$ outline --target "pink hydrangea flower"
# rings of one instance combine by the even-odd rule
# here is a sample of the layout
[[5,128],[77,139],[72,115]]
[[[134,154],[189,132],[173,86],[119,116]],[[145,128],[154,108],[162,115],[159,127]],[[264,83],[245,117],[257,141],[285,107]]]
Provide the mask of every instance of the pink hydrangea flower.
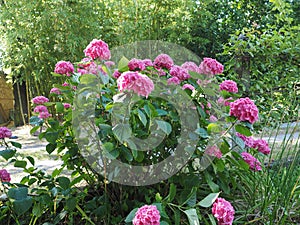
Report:
[[145,205],[141,207],[140,207],[135,214],[135,216],[132,222],[133,224],[134,225],[159,225],[160,223],[160,212],[158,211],[156,206],[152,205]]
[[47,112],[40,112],[38,117],[42,119],[46,119],[52,116],[53,115],[49,114],[48,110]]
[[125,90],[131,90],[135,93],[142,96],[148,97],[149,94],[153,91],[154,87],[153,81],[147,76],[146,75],[131,71],[129,71],[122,73],[122,74],[117,80],[118,88],[120,92],[124,91]]
[[111,61],[106,61],[104,64],[109,68],[115,65],[115,62]]
[[193,91],[194,90],[195,90],[194,86],[193,86],[190,84],[184,84],[182,87],[183,90],[188,89]]
[[261,163],[253,156],[249,153],[245,152],[242,152],[241,155],[244,160],[249,166],[251,170],[256,171],[260,171],[262,170],[261,165]]
[[218,158],[219,160],[222,156],[222,153],[219,148],[215,145],[213,146],[211,146],[207,147],[205,153],[211,156],[214,156]]
[[71,73],[75,72],[74,71],[74,67],[72,63],[67,61],[60,61],[55,65],[55,69],[54,71],[55,73],[64,75],[71,76]]
[[253,148],[257,148],[258,151],[266,155],[270,153],[271,150],[270,149],[268,144],[265,140],[261,139],[257,139],[259,140],[255,140],[253,146]]
[[228,92],[235,93],[239,92],[238,91],[237,83],[231,80],[226,80],[222,82],[219,87],[220,87],[220,91],[224,90]]
[[230,225],[233,223],[235,211],[231,203],[222,198],[217,198],[213,205],[212,209],[212,213],[215,218],[217,219],[218,223],[218,225]]
[[146,59],[142,60],[145,66],[146,67],[153,66],[153,64],[151,60],[152,59]]
[[246,146],[251,148],[255,148],[254,147],[255,140],[251,137],[248,137],[237,132],[236,135],[243,140]]
[[172,59],[169,55],[165,54],[161,54],[159,55],[155,58],[154,63],[155,67],[160,68],[162,68],[171,69],[171,68],[174,64],[173,60]]
[[140,70],[138,71],[142,70],[145,70],[146,67],[143,60],[134,58],[132,59],[128,62],[128,66],[129,70],[133,71]]
[[61,94],[61,92],[59,88],[54,87],[54,89],[53,87],[50,91],[50,93],[53,93],[59,95]]
[[11,130],[6,127],[0,127],[0,139],[9,138],[13,135],[12,134]]
[[63,103],[64,108],[67,109],[71,107],[71,104],[67,103]]
[[213,115],[211,115],[209,119],[210,122],[214,122],[218,121],[217,117],[216,117]]
[[43,96],[37,96],[33,98],[32,101],[34,104],[43,104],[50,101],[49,100],[49,99]]
[[85,55],[85,56],[89,57],[93,59],[105,60],[109,60],[111,56],[110,51],[108,45],[104,41],[95,39],[91,41],[84,51]]
[[6,169],[1,169],[0,172],[0,180],[3,182],[10,182],[11,180],[10,174],[8,173]]
[[117,79],[121,76],[121,72],[120,72],[117,70],[115,70],[112,75],[113,77]]
[[187,70],[177,65],[174,65],[170,70],[170,74],[171,76],[176,77],[180,80],[182,81],[187,79],[191,77],[190,76]]
[[180,66],[183,68],[189,71],[191,71],[199,73],[200,71],[198,66],[193,62],[188,61],[184,63]]
[[81,75],[86,74],[91,74],[98,75],[100,73],[104,74],[105,76],[106,74],[101,65],[97,65],[95,62],[91,62],[87,65],[89,66],[85,66],[82,70],[82,68],[78,68],[77,72],[81,74]]
[[247,98],[242,98],[238,99],[235,101],[230,103],[230,113],[229,111],[230,116],[235,116],[238,120],[243,121],[247,121],[253,124],[254,122],[258,120],[258,109],[254,103],[250,98],[246,97]]
[[42,105],[39,105],[35,107],[34,110],[35,113],[48,112],[48,110],[46,106]]
[[216,60],[211,58],[204,58],[202,62],[200,63],[199,67],[199,71],[202,75],[203,74],[210,76],[210,77],[217,74],[222,74],[224,69],[223,65]]
[[201,86],[206,87],[208,84],[212,82],[212,80],[202,80],[198,79],[197,82],[198,85]]
[[175,84],[175,85],[179,85],[181,81],[180,80],[178,77],[172,77],[168,79],[167,82],[168,85]]
[[66,82],[65,82],[61,85],[65,87],[68,86],[70,85]]

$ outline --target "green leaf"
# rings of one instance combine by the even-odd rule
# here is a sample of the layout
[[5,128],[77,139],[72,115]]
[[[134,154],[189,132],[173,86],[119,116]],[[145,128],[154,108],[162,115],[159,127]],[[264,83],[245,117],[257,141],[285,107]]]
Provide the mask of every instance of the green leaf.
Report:
[[57,113],[63,113],[64,111],[64,105],[60,102],[56,102],[56,109]]
[[85,74],[81,75],[79,79],[81,84],[83,84],[87,85],[92,83],[96,83],[95,82],[97,78],[96,75],[90,74]]
[[246,148],[245,147],[245,144],[243,140],[237,136],[233,135],[235,136],[232,136],[232,140],[242,149]]
[[45,133],[45,136],[44,136],[47,141],[52,144],[55,144],[57,139],[58,139],[58,132],[55,132],[49,131]]
[[0,156],[1,156],[6,160],[8,160],[14,156],[16,152],[16,150],[8,149],[0,151]]
[[187,215],[188,219],[190,225],[200,225],[198,217],[196,210],[196,209],[191,208],[191,209],[186,210],[183,212]]
[[14,167],[25,168],[26,168],[27,164],[27,162],[23,160],[17,160],[16,162],[15,160]]
[[43,123],[43,119],[42,119],[37,116],[32,116],[31,118],[30,116],[29,124],[33,125],[34,126],[39,126]]
[[29,156],[26,156],[26,157],[32,165],[33,166],[34,166],[35,162],[33,157]]
[[70,182],[69,178],[65,177],[58,177],[57,180],[59,184],[60,187],[65,190],[69,188],[70,184]]
[[17,214],[20,215],[24,214],[26,212],[31,208],[32,204],[32,198],[28,196],[26,198],[19,200],[17,200],[13,201],[13,206]]
[[170,186],[170,188],[168,196],[167,195],[168,202],[172,202],[174,199],[176,195],[176,187],[174,183],[171,183]]
[[212,181],[212,178],[210,174],[206,171],[205,172],[205,178],[207,183],[212,191],[213,192],[218,192],[219,190],[219,186],[215,183]]
[[165,221],[160,221],[160,225],[168,225],[170,224]]
[[222,131],[222,130],[221,126],[216,123],[210,123],[207,128],[208,133],[218,133]]
[[136,111],[138,112],[138,116],[143,125],[146,127],[147,123],[147,119],[144,113],[139,109]]
[[211,193],[208,195],[197,204],[198,205],[202,207],[207,208],[211,206],[215,201],[218,197],[220,193],[220,192],[216,193]]
[[56,143],[52,144],[53,143],[50,143],[46,145],[46,150],[48,153],[49,154],[50,154],[56,149],[57,145]]
[[8,191],[8,197],[16,200],[21,200],[26,198],[28,194],[28,188],[26,187],[20,187],[16,188],[10,188]]
[[196,205],[197,195],[196,197],[197,191],[197,187],[193,187],[187,198],[183,204],[182,205],[186,204],[191,207],[194,207],[192,206]]
[[12,141],[9,142],[15,147],[18,148],[20,148],[21,150],[22,146],[20,143]]
[[39,217],[41,216],[43,211],[41,205],[41,203],[36,203],[33,208],[32,212],[34,216]]
[[249,128],[244,126],[240,124],[239,124],[235,125],[235,127],[236,132],[237,132],[241,134],[250,137],[248,136],[252,136],[252,134]]
[[204,138],[208,138],[209,136],[207,132],[204,128],[197,128],[197,130],[195,131],[200,137]]
[[118,124],[114,126],[112,130],[114,134],[118,139],[121,142],[123,142],[131,137],[132,133],[132,132],[131,128],[129,124]]
[[159,128],[160,129],[165,133],[168,135],[172,132],[172,125],[171,127],[170,123],[160,120],[155,120],[155,121],[157,124]]
[[129,60],[125,57],[123,56],[118,63],[118,68],[119,72],[124,72],[128,70],[128,66]]
[[30,130],[30,134],[33,135],[39,128],[40,130],[40,126],[37,125],[35,126]]
[[132,210],[127,216],[125,220],[126,223],[128,223],[132,222],[133,218],[134,219],[136,211],[137,213],[138,208],[136,208]]
[[77,202],[76,198],[74,197],[72,197],[66,200],[66,208],[69,212],[74,210],[76,206]]

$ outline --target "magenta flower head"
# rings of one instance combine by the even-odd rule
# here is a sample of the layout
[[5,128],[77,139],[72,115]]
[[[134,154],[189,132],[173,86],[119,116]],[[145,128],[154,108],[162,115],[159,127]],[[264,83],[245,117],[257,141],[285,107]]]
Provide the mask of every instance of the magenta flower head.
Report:
[[43,96],[37,96],[33,98],[32,101],[34,104],[43,104],[50,101],[49,100],[49,99]]
[[101,40],[93,39],[89,44],[84,51],[85,55],[86,56],[92,58],[94,61],[94,59],[105,60],[109,60],[111,56],[111,54],[108,46],[105,42]]
[[0,139],[9,138],[13,135],[12,134],[11,130],[6,127],[0,127]]
[[67,109],[71,107],[71,104],[67,103],[63,103],[64,108]]
[[258,120],[258,108],[250,98],[246,97],[247,98],[242,98],[238,99],[235,101],[230,103],[230,113],[229,111],[230,116],[235,116],[238,120],[243,121],[247,121],[253,124],[254,122]]
[[271,150],[270,149],[268,144],[265,140],[261,139],[257,139],[259,140],[255,140],[253,146],[253,148],[257,148],[258,151],[266,155],[270,153]]
[[50,91],[50,95],[52,93],[59,95],[61,94],[61,92],[59,88],[54,87],[54,89],[53,87]]
[[171,69],[171,68],[174,64],[173,60],[172,59],[169,55],[165,54],[161,54],[157,56],[154,61],[154,65],[156,68],[160,68]]
[[55,68],[54,72],[58,74],[70,76],[72,75],[70,74],[74,72],[74,67],[72,63],[67,61],[59,61],[55,66]]
[[48,112],[48,110],[46,106],[42,105],[39,105],[35,107],[34,110],[35,113]]
[[236,133],[237,136],[242,139],[247,147],[254,148],[254,145],[255,141],[252,137],[248,137],[239,133]]
[[8,173],[6,169],[1,169],[0,172],[0,178],[1,182],[10,182],[11,180],[10,174]]
[[261,163],[253,156],[249,153],[245,152],[242,152],[241,155],[244,160],[249,166],[251,170],[256,171],[260,171],[262,170],[261,165]]
[[217,198],[213,205],[212,209],[212,213],[215,218],[217,219],[218,223],[218,225],[230,225],[233,223],[235,211],[230,202],[229,202],[222,198]]
[[148,97],[149,94],[153,91],[154,87],[153,81],[146,75],[131,71],[127,71],[127,72],[122,73],[120,77],[117,79],[117,83],[119,91],[121,92],[125,90],[131,90],[138,95]]
[[188,72],[188,70],[176,65],[174,65],[170,70],[170,74],[172,77],[176,77],[180,80],[182,81],[187,79],[191,77],[190,76]]
[[182,87],[183,90],[188,89],[192,91],[195,90],[194,86],[193,86],[190,84],[184,84]]
[[179,85],[181,81],[180,80],[178,77],[170,77],[172,78],[168,78],[167,83],[169,85],[173,85],[171,84],[178,85]]
[[227,80],[223,81],[220,85],[220,91],[224,90],[228,92],[235,93],[239,92],[238,91],[237,83],[231,80]]
[[132,59],[128,62],[128,66],[129,70],[134,71],[139,70],[137,71],[144,70],[145,70],[146,67],[144,61],[139,59],[134,58]]
[[214,156],[218,158],[219,160],[222,156],[222,153],[219,148],[215,145],[207,147],[205,153],[211,156]]
[[222,74],[224,69],[223,65],[216,60],[211,58],[204,58],[202,62],[200,63],[199,68],[200,73],[203,74],[207,75],[211,77],[214,75],[218,74]]
[[38,117],[42,119],[46,119],[52,116],[48,111],[46,112],[40,112],[39,116]]
[[134,225],[159,225],[160,223],[160,214],[156,206],[152,205],[145,205],[138,209],[132,222],[133,224]]

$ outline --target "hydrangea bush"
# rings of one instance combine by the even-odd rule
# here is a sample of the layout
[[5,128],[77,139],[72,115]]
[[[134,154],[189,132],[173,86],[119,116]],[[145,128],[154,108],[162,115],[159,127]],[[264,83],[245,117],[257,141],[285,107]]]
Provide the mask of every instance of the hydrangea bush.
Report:
[[[62,167],[54,170],[52,174],[46,174],[34,167],[34,162],[30,157],[21,161],[31,161],[33,167],[27,167],[27,163],[20,166],[29,174],[21,180],[20,185],[8,184],[5,189],[10,199],[17,201],[10,192],[21,192],[25,186],[22,202],[27,206],[18,212],[18,208],[10,204],[10,209],[23,216],[21,220],[26,220],[26,214],[32,215],[32,221],[44,221],[52,223],[63,220],[75,225],[78,219],[90,224],[117,224],[122,223],[145,224],[199,224],[201,220],[206,223],[232,224],[234,220],[234,209],[229,200],[235,205],[232,194],[238,189],[236,176],[231,176],[234,170],[240,170],[246,173],[258,173],[263,167],[257,158],[270,153],[267,143],[261,139],[256,140],[252,139],[253,125],[259,118],[258,109],[250,98],[240,98],[236,82],[224,80],[220,85],[216,85],[216,76],[222,74],[224,66],[215,59],[205,58],[199,65],[188,61],[178,66],[168,54],[159,54],[155,59],[128,59],[124,57],[118,62],[110,62],[111,54],[108,46],[104,41],[95,39],[84,49],[85,57],[79,63],[61,61],[56,64],[53,75],[65,78],[65,83],[55,84],[49,95],[55,102],[44,96],[38,96],[32,99],[34,116],[30,119],[33,125],[32,134],[44,126],[46,130],[39,134],[39,138],[48,140],[46,151],[50,154],[56,154],[63,162]],[[194,105],[191,109],[199,115],[199,121],[186,121],[192,127],[197,125],[192,134],[197,138],[197,145],[186,165],[176,174],[151,186],[131,187],[111,182],[109,176],[98,173],[79,147],[75,133],[83,130],[74,130],[74,112],[81,105],[86,108],[96,108],[93,117],[99,138],[104,147],[98,150],[110,160],[116,159],[123,163],[136,166],[158,163],[173,154],[178,144],[181,131],[180,119],[175,107],[165,100],[151,96],[158,82],[165,82],[165,95],[176,95],[172,91],[176,86],[186,93]],[[118,103],[125,106],[131,105],[129,120],[131,130],[112,123],[113,106]],[[149,151],[138,151],[138,147],[146,149],[150,142],[133,148],[128,135],[129,130],[136,138],[145,139],[153,132],[164,139]],[[87,99],[91,95],[81,85],[97,84],[97,93],[91,105],[80,99],[74,100],[79,93]],[[9,148],[5,140],[9,132],[2,127],[0,136],[5,148],[0,155]],[[15,153],[3,158],[17,161]],[[3,172],[1,178],[3,182],[9,182],[8,176]],[[64,175],[63,169],[69,170],[70,176]],[[85,119],[84,114],[75,118]],[[231,199],[219,198],[219,194]],[[30,189],[30,197],[28,193],[28,187],[35,187]],[[152,122],[156,121],[154,131]]]

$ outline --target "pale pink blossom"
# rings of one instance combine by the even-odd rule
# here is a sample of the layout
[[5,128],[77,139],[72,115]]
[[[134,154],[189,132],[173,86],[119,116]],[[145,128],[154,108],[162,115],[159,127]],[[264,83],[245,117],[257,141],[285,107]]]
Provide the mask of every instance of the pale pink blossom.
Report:
[[157,56],[154,61],[154,66],[158,68],[160,68],[171,69],[171,68],[174,64],[173,60],[172,59],[169,55],[165,54],[161,54]]
[[245,152],[242,152],[241,155],[244,160],[249,166],[251,170],[256,171],[260,171],[262,170],[261,165],[261,163],[253,156],[249,153]]
[[42,119],[46,119],[52,116],[53,115],[49,114],[48,110],[47,112],[40,112],[38,117]]
[[48,112],[48,110],[46,106],[42,105],[39,105],[35,107],[34,110],[35,113],[46,112]]
[[204,87],[206,87],[210,82],[211,84],[212,80],[202,80],[198,79],[197,82],[198,85]]
[[257,139],[259,140],[255,140],[253,146],[253,148],[257,148],[258,151],[266,155],[270,153],[271,150],[270,149],[268,144],[265,140],[261,139]]
[[233,207],[230,202],[227,201],[223,198],[217,198],[213,205],[212,209],[212,213],[215,218],[217,219],[218,223],[218,225],[230,225],[233,223],[235,211]]
[[155,205],[145,205],[141,207],[140,207],[135,214],[135,216],[132,222],[133,224],[134,225],[159,225],[160,223],[160,213]]
[[106,61],[104,64],[109,68],[110,68],[115,65],[115,62],[111,61]]
[[250,136],[248,137],[244,135],[237,132],[236,135],[243,140],[246,146],[251,148],[255,148],[254,147],[255,140]]
[[109,60],[111,56],[110,51],[108,45],[104,41],[95,39],[91,41],[84,51],[85,55],[85,56],[89,57],[93,59],[105,60]]
[[131,71],[127,71],[127,72],[122,73],[120,77],[117,80],[118,88],[120,92],[124,91],[125,90],[131,90],[135,93],[142,96],[148,97],[149,94],[153,91],[154,87],[153,81],[147,76],[143,74],[136,72]]
[[169,85],[173,84],[178,85],[179,85],[181,81],[180,80],[178,77],[170,77],[172,78],[168,78],[167,83]]
[[214,146],[210,146],[206,148],[205,153],[211,156],[214,156],[218,158],[219,159],[222,157],[222,153],[219,148],[215,145]]
[[253,124],[254,122],[258,120],[258,108],[250,98],[246,97],[247,98],[242,98],[238,99],[235,101],[230,103],[230,113],[229,111],[230,116],[235,116],[238,120],[243,121],[247,121]]
[[50,101],[49,100],[49,99],[43,96],[37,96],[33,98],[32,101],[34,104],[43,104]]
[[220,97],[217,101],[218,104],[226,106],[230,106],[230,102],[234,99],[231,97],[225,99],[222,97]]
[[210,115],[209,121],[212,122],[214,122],[218,121],[217,117],[213,115]]
[[68,61],[60,61],[55,65],[55,69],[54,71],[55,73],[64,75],[71,76],[71,73],[75,72],[74,71],[74,67],[72,63]]
[[193,86],[190,84],[184,84],[182,87],[183,90],[188,89],[193,91],[194,90],[195,90],[194,86]]
[[9,138],[13,135],[12,134],[11,130],[6,127],[0,127],[0,139]]
[[196,64],[196,63],[188,61],[184,63],[180,66],[183,68],[189,70],[187,71],[192,71],[198,73],[200,72],[199,68]]
[[142,60],[145,66],[148,67],[153,66],[153,61],[152,63],[151,59],[144,59]]
[[208,75],[210,77],[217,74],[222,74],[224,69],[223,65],[216,60],[211,58],[204,58],[202,62],[200,63],[199,68],[199,72],[202,74]]
[[170,72],[169,72],[172,77],[177,77],[178,79],[182,81],[187,79],[191,77],[190,76],[187,70],[188,69],[185,69],[177,65],[175,65],[171,67]]
[[6,169],[1,169],[0,172],[0,178],[1,182],[10,182],[11,180],[10,174],[8,173]]
[[54,89],[53,87],[50,91],[50,93],[53,93],[59,95],[61,94],[61,92],[59,88],[54,87]]
[[231,80],[226,80],[222,82],[219,87],[220,87],[220,91],[224,90],[228,92],[235,93],[239,92],[238,91],[237,83]]

